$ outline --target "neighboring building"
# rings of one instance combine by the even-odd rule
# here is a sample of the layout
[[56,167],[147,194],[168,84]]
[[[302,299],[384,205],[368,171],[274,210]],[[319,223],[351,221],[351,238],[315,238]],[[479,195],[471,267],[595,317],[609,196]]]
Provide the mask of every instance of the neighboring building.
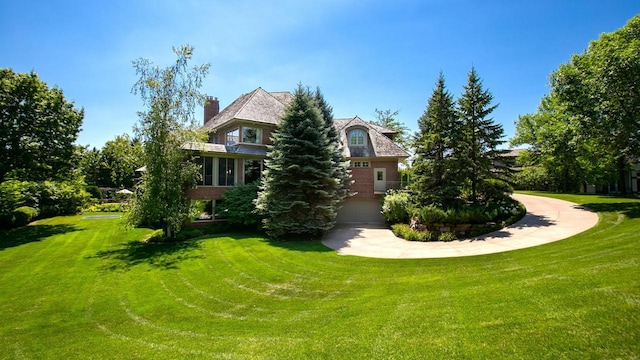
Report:
[[[215,202],[220,199],[222,194],[236,185],[253,182],[259,179],[264,168],[264,161],[271,136],[293,95],[288,92],[267,92],[260,87],[249,93],[242,95],[220,112],[217,98],[208,97],[204,110],[204,128],[211,132],[208,143],[192,144],[187,147],[199,153],[198,161],[202,161],[202,180],[195,189],[190,189],[187,194],[191,199],[211,201],[210,209],[215,209]],[[392,141],[397,132],[382,127],[370,124],[356,116],[352,118],[334,119],[334,125],[339,132],[346,158],[350,161],[350,168],[354,182],[351,188],[355,195],[347,200],[338,214],[338,222],[384,222],[380,212],[380,197],[389,189],[399,188],[398,163],[408,157],[407,153]]]

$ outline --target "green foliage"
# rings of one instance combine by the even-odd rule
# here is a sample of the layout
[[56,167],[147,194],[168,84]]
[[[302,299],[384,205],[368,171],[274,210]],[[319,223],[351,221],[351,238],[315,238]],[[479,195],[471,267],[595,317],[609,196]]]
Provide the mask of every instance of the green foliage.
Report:
[[336,209],[343,197],[343,186],[341,180],[333,176],[340,171],[336,168],[345,165],[335,162],[335,144],[329,137],[327,123],[310,91],[299,85],[273,136],[273,145],[269,147],[265,164],[266,168],[255,207],[264,217],[263,225],[269,236],[274,239],[287,240],[294,238],[318,238],[335,225]]
[[131,210],[125,216],[126,223],[131,226],[146,224],[155,227],[161,227],[169,239],[180,230],[184,221],[189,218],[191,203],[184,191],[195,184],[199,174],[199,168],[194,162],[188,161],[191,155],[183,148],[186,144],[202,140],[203,133],[199,132],[193,116],[195,106],[203,102],[204,98],[198,91],[209,68],[208,64],[189,68],[188,63],[193,55],[193,48],[187,45],[173,50],[177,57],[174,65],[163,68],[154,65],[147,59],[142,58],[134,61],[134,66],[139,77],[133,88],[133,93],[141,96],[147,110],[139,112],[139,121],[134,132],[142,143],[144,148],[142,161],[146,167],[132,204]]
[[537,112],[520,117],[516,124],[516,135],[511,144],[530,144],[539,158],[536,164],[544,167],[557,183],[551,186],[563,191],[577,191],[583,181],[596,185],[609,184],[617,175],[618,187],[624,195],[628,190],[626,181],[628,166],[640,157],[640,135],[638,131],[640,100],[637,89],[640,82],[640,15],[636,15],[622,28],[610,33],[603,34],[596,40],[592,41],[584,52],[574,55],[569,62],[562,64],[551,75],[551,93],[543,98]]
[[146,242],[153,243],[157,243],[164,242],[166,239],[164,231],[161,229],[157,229],[152,232],[146,240]]
[[408,241],[417,241],[424,242],[431,241],[433,234],[427,231],[419,231],[411,229],[410,225],[404,224],[398,224],[392,224],[392,230],[395,236],[400,237]]
[[415,214],[418,218],[421,223],[426,224],[441,224],[447,222],[448,216],[446,212],[440,208],[436,206],[432,205],[428,205],[420,208],[416,210]]
[[453,241],[457,239],[455,233],[451,232],[444,232],[438,236],[438,241],[447,242]]
[[53,181],[35,182],[28,181],[8,180],[0,183],[0,222],[6,226],[12,223],[14,209],[25,206],[35,208],[39,217],[48,217],[78,213],[89,202],[90,196],[84,189],[85,186],[81,179],[75,179],[72,181],[67,181],[57,182]]
[[262,217],[256,211],[255,202],[258,192],[258,182],[249,184],[237,185],[223,194],[221,200],[221,204],[215,208],[219,218],[226,219],[231,226],[240,227],[246,229],[256,230],[261,225]]
[[502,180],[496,179],[483,179],[478,185],[478,194],[481,200],[485,202],[493,202],[498,201],[509,198],[512,193],[513,195],[513,187],[508,183]]
[[381,110],[376,108],[374,111],[375,120],[369,122],[375,125],[380,126],[392,130],[396,132],[393,141],[404,149],[409,149],[411,141],[410,139],[409,130],[405,125],[396,119],[399,113],[399,110],[393,111],[389,109]]
[[457,112],[462,126],[459,130],[461,138],[461,147],[456,157],[456,169],[463,178],[469,181],[471,186],[471,202],[477,202],[477,186],[482,180],[496,177],[493,160],[505,151],[498,150],[498,146],[505,142],[502,139],[504,132],[501,124],[497,124],[489,116],[499,105],[491,105],[493,98],[492,94],[483,88],[481,80],[473,67],[468,76],[468,81],[464,88],[464,92],[458,100]]
[[102,192],[98,186],[92,186],[86,186],[85,189],[90,195],[92,199],[102,200],[104,197]]
[[0,132],[0,182],[9,178],[35,181],[68,179],[76,165],[75,148],[73,144],[77,137],[85,112],[74,108],[74,104],[65,100],[62,90],[56,87],[49,88],[47,84],[39,79],[36,73],[16,73],[11,69],[0,69]]
[[38,214],[38,210],[34,208],[26,206],[23,206],[18,208],[13,211],[13,216],[12,227],[17,227],[24,226],[30,223]]
[[384,197],[382,207],[382,214],[388,223],[392,224],[408,222],[410,215],[411,202],[409,193],[402,191],[388,190]]
[[546,168],[542,166],[527,166],[529,167],[524,167],[519,171],[513,174],[512,178],[514,183],[514,188],[518,190],[552,191],[555,191],[557,188],[553,179]]
[[130,138],[128,134],[117,135],[114,140],[108,141],[105,143],[100,153],[100,162],[99,185],[103,186],[119,188],[132,188],[134,184],[135,170],[143,165],[143,154],[144,150],[140,141]]
[[126,203],[106,203],[104,204],[95,204],[88,206],[83,209],[83,212],[126,212],[130,209],[130,205]]
[[413,162],[413,175],[411,187],[417,204],[424,205],[436,203],[442,206],[450,206],[460,194],[459,184],[461,180],[455,164],[455,157],[460,147],[459,136],[459,130],[461,126],[456,116],[453,98],[445,87],[444,77],[441,72],[423,115],[418,119],[419,130],[414,139],[414,145],[416,153],[416,157]]

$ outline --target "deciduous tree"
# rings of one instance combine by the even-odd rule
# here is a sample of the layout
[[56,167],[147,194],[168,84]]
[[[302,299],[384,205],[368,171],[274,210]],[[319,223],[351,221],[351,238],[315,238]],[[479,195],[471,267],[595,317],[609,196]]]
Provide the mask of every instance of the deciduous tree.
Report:
[[183,192],[195,183],[199,173],[199,168],[195,163],[188,161],[191,155],[182,148],[186,143],[201,140],[193,114],[195,106],[204,103],[204,97],[198,91],[209,68],[208,64],[195,66],[190,68],[188,63],[193,54],[193,48],[187,45],[172,50],[178,57],[173,65],[163,68],[154,65],[147,59],[134,60],[133,64],[139,77],[131,92],[141,96],[146,109],[138,113],[139,121],[135,129],[136,136],[141,140],[144,148],[143,161],[147,169],[137,190],[132,207],[127,217],[127,222],[132,225],[147,224],[161,227],[169,239],[177,232],[189,215],[190,202]]
[[77,166],[74,146],[84,115],[84,110],[75,108],[74,103],[66,100],[61,89],[55,87],[51,88],[34,73],[16,73],[11,69],[0,69],[0,182],[9,177],[18,179],[38,181],[47,180],[65,180],[71,178],[72,171]]
[[615,158],[619,189],[623,194],[627,191],[625,174],[630,162],[640,157],[640,15],[636,15],[622,28],[613,32],[602,34],[598,40],[592,41],[583,53],[574,55],[569,63],[562,64],[551,76],[551,93],[563,103],[567,112],[578,118],[582,137],[593,141],[591,148],[599,153],[601,158]]

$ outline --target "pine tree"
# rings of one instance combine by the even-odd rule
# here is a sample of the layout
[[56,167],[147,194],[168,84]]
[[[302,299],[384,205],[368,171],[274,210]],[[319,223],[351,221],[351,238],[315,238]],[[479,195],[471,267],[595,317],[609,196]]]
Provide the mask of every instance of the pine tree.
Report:
[[294,97],[285,112],[272,139],[274,144],[270,146],[265,163],[266,168],[255,208],[265,216],[264,227],[268,235],[274,239],[317,238],[334,226],[339,198],[338,194],[339,180],[334,178],[335,168],[332,161],[334,152],[329,140],[326,123],[309,91],[301,86],[295,91]]
[[445,207],[453,203],[460,193],[459,187],[460,181],[456,177],[457,173],[453,165],[452,157],[458,150],[458,146],[456,134],[458,126],[453,97],[446,89],[444,77],[441,72],[423,115],[418,120],[419,130],[414,139],[414,146],[416,150],[416,157],[413,163],[414,173],[412,188],[415,200],[422,205],[437,204]]
[[499,105],[491,105],[493,97],[489,91],[483,89],[481,80],[473,67],[469,73],[467,85],[464,86],[464,92],[458,100],[458,116],[462,123],[460,131],[462,138],[460,151],[455,156],[457,167],[461,175],[468,179],[471,187],[471,199],[474,204],[477,200],[478,186],[482,180],[496,177],[492,174],[493,160],[504,151],[499,150],[498,146],[504,142],[502,125],[494,123],[493,118],[488,117]]
[[310,94],[322,115],[327,133],[328,146],[332,146],[332,165],[334,169],[333,178],[338,179],[337,194],[339,205],[346,198],[352,195],[350,190],[350,186],[353,182],[348,166],[348,162],[345,157],[343,151],[340,141],[339,134],[333,123],[333,118],[332,107],[326,101],[318,86],[314,93]]

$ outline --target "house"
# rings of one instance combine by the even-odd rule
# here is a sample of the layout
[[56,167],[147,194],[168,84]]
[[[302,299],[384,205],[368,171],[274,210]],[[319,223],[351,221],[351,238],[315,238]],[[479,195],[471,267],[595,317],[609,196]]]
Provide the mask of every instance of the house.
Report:
[[[238,184],[250,183],[259,179],[264,168],[264,161],[267,151],[267,145],[271,143],[271,135],[276,129],[281,117],[293,96],[290,92],[268,92],[261,87],[242,95],[221,111],[218,98],[208,97],[204,109],[204,121],[203,128],[209,131],[208,143],[189,144],[188,148],[198,153],[197,161],[202,163],[202,179],[195,189],[190,189],[187,194],[191,199],[211,202],[210,209],[214,214],[215,203],[221,199],[222,194]],[[396,133],[392,130],[370,124],[356,117],[335,119],[334,124],[340,135],[340,140],[346,157],[350,162],[350,168],[354,182],[350,189],[356,194],[345,201],[343,208],[338,213],[338,222],[383,222],[380,203],[381,196],[389,189],[399,188],[398,163],[408,157],[407,153],[392,141]]]

